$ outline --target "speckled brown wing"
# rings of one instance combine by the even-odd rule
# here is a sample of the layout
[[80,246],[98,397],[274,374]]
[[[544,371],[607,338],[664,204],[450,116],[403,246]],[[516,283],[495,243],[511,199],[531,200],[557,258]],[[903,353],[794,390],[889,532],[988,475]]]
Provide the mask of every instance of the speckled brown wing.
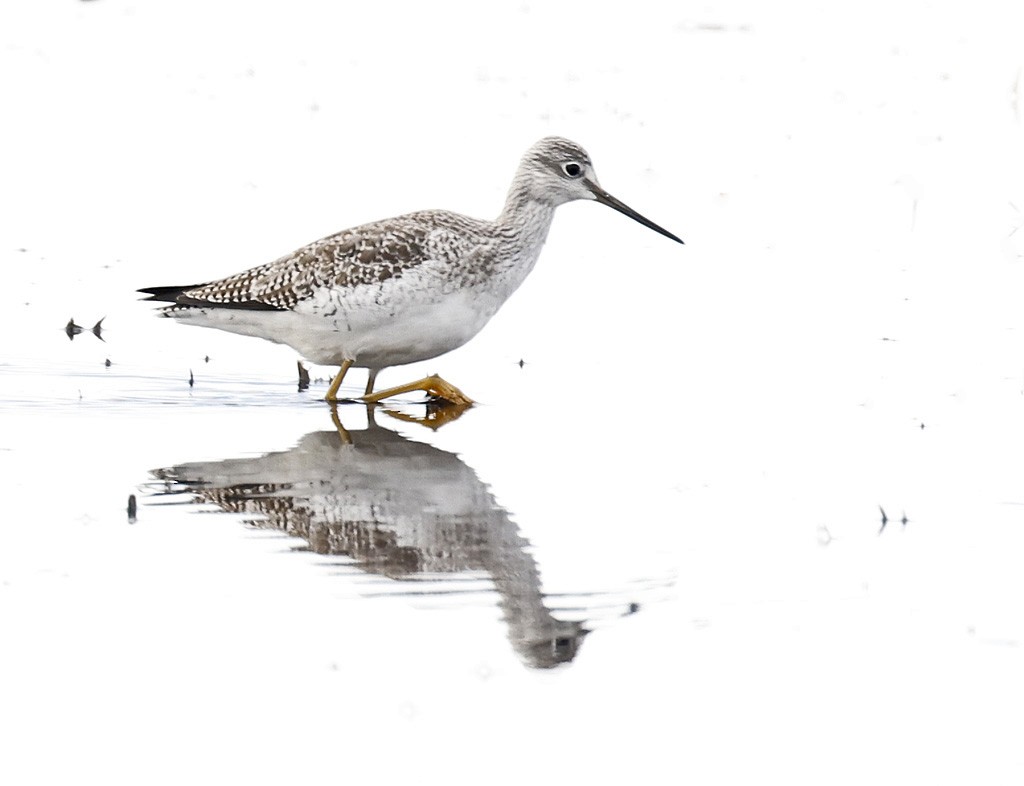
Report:
[[155,300],[162,300],[186,307],[214,307],[259,310],[290,310],[322,288],[344,289],[394,278],[435,256],[439,250],[430,235],[437,229],[436,216],[429,216],[425,212],[349,229],[314,242],[274,261],[219,280],[191,286],[142,289]]

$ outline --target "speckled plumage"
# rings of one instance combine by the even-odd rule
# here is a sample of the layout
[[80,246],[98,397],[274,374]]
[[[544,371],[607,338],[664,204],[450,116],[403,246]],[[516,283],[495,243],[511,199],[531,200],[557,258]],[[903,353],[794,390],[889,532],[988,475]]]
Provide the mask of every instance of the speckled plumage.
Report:
[[373,376],[381,368],[429,359],[464,344],[481,329],[532,270],[546,238],[556,206],[575,199],[597,199],[673,239],[679,239],[634,212],[599,188],[587,152],[571,141],[550,136],[535,144],[521,160],[503,211],[495,221],[478,220],[443,210],[425,210],[367,224],[327,236],[276,260],[223,279],[195,285],[143,289],[152,299],[173,303],[161,312],[179,321],[259,337],[294,347],[308,360],[327,365],[349,364],[370,369]]
[[249,303],[260,303],[278,310],[294,309],[300,302],[313,298],[318,290],[345,290],[382,284],[429,260],[446,260],[453,263],[466,256],[481,243],[479,222],[441,211],[423,211],[348,229],[316,241],[274,261],[229,277],[190,288],[177,300],[180,305],[197,306]]

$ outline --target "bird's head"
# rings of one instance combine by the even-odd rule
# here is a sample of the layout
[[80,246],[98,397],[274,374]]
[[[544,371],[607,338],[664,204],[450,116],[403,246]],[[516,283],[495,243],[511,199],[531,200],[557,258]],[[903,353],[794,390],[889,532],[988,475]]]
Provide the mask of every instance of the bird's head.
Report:
[[600,186],[589,155],[580,145],[565,138],[552,136],[543,138],[532,146],[523,157],[516,176],[516,184],[525,191],[530,199],[554,207],[574,200],[593,200],[617,210],[645,226],[679,243],[684,242],[673,234],[646,218],[611,195]]

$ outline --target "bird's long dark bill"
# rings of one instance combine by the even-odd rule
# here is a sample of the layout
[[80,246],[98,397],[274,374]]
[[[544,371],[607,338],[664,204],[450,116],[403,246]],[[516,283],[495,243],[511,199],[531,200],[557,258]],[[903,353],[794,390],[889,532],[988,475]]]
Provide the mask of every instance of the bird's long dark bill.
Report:
[[592,185],[591,189],[597,201],[618,211],[647,227],[681,244],[684,242],[681,239],[665,229],[646,218],[622,202],[598,187]]

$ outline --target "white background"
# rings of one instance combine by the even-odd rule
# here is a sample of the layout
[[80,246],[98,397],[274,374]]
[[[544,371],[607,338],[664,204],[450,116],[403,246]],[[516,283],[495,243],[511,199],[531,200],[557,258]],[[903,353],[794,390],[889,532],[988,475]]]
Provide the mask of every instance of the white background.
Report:
[[[8,0],[0,10],[0,262],[0,462],[7,513],[0,528],[0,777],[5,783],[308,782],[559,782],[1020,783],[1024,775],[1024,677],[1022,673],[1024,368],[1021,299],[1024,265],[1024,14],[1005,3],[732,3],[528,4]],[[343,227],[419,208],[443,207],[486,218],[497,215],[519,156],[541,135],[567,135],[589,149],[604,188],[687,241],[683,248],[593,203],[561,207],[537,270],[477,340],[427,365],[386,370],[380,385],[439,371],[483,404],[440,431],[389,425],[461,456],[530,539],[549,592],[619,591],[633,581],[670,574],[672,591],[590,634],[573,664],[545,673],[524,668],[487,602],[436,610],[398,599],[372,601],[291,544],[219,518],[144,503],[134,528],[123,520],[127,493],[144,494],[151,468],[282,450],[331,421],[315,394],[294,393],[294,353],[285,347],[155,320],[135,288],[207,280],[259,264]],[[106,342],[61,332],[69,316],[87,327],[103,316]]]

